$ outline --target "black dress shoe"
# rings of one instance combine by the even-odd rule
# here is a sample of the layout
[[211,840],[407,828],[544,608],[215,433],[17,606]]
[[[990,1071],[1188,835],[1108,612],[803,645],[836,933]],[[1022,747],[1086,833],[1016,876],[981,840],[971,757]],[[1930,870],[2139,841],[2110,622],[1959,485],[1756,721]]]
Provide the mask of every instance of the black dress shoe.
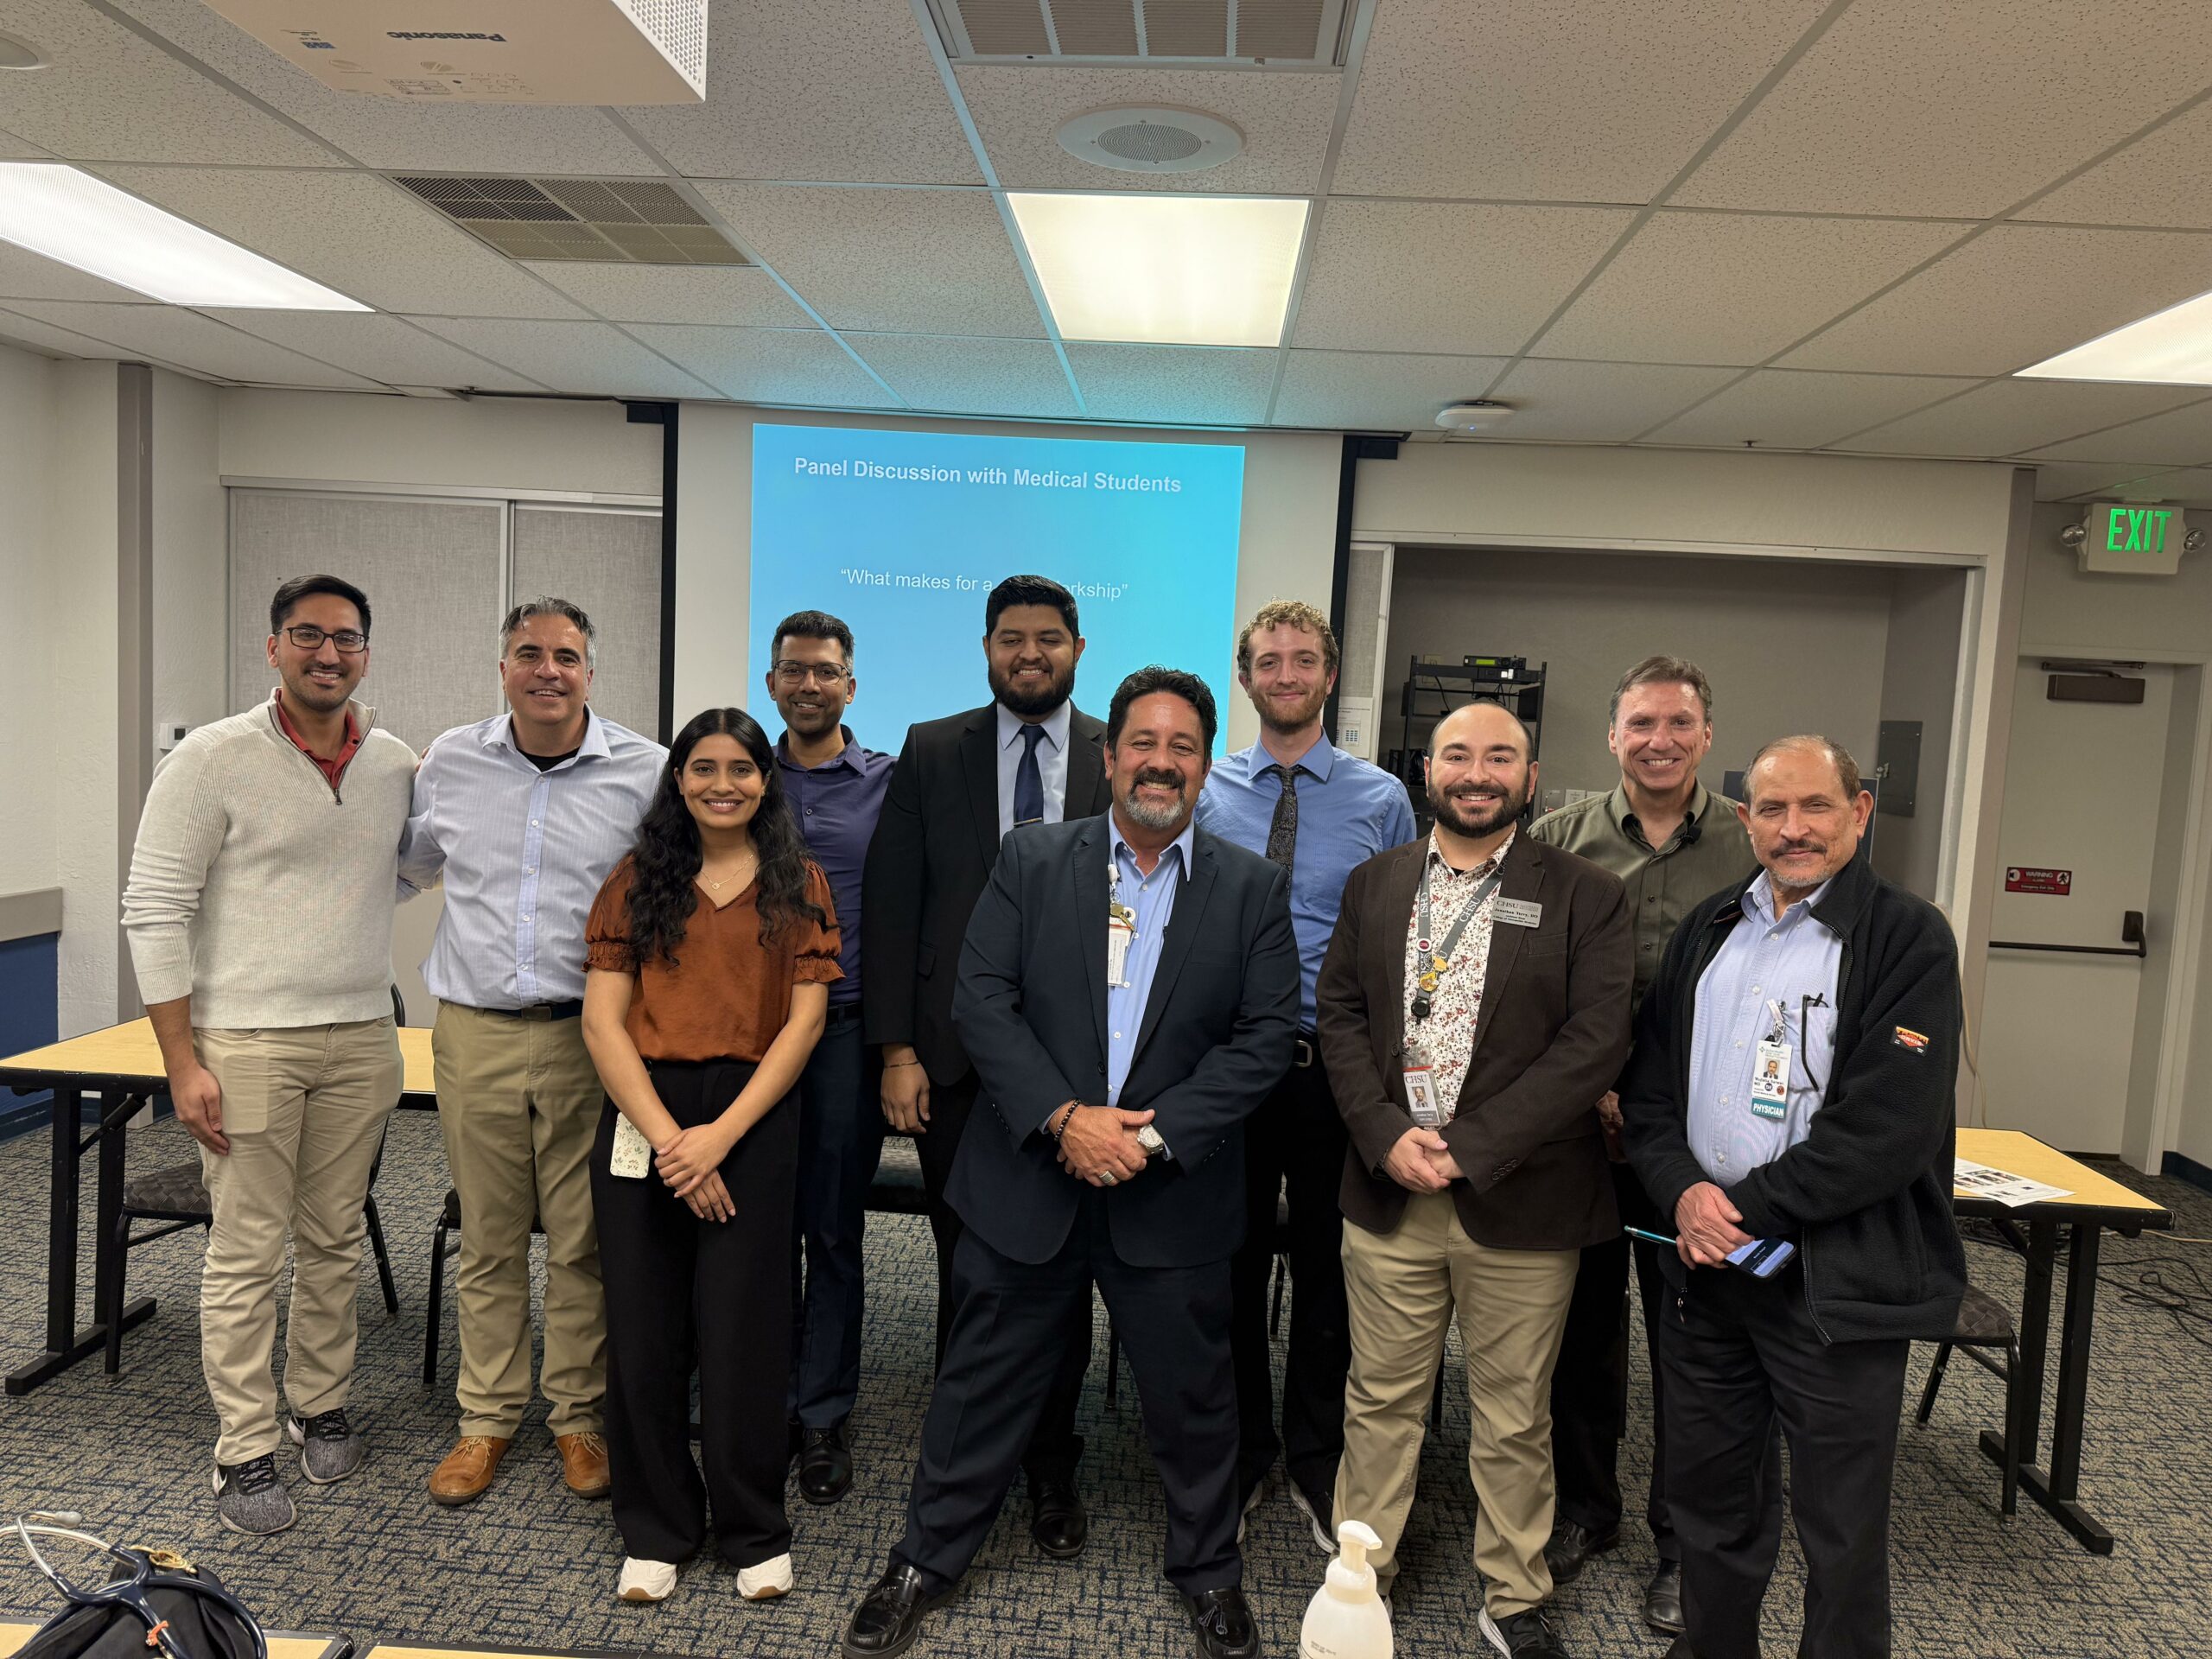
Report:
[[843,1423],[826,1428],[805,1428],[798,1459],[798,1486],[801,1496],[809,1503],[820,1505],[834,1504],[849,1490],[853,1477],[853,1466]]
[[[1686,1630],[1682,1605],[1681,1563],[1662,1560],[1645,1592],[1641,1615],[1650,1628],[1662,1633],[1680,1635]],[[1688,1658],[1686,1636],[1680,1644],[1685,1659]]]
[[1494,1620],[1486,1610],[1479,1616],[1478,1630],[1491,1650],[1506,1659],[1571,1659],[1549,1625],[1545,1609],[1539,1607]]
[[1677,1636],[1662,1659],[1695,1659],[1695,1656],[1689,1646],[1687,1635]]
[[1200,1659],[1257,1659],[1261,1648],[1256,1626],[1241,1588],[1231,1586],[1182,1597],[1184,1605],[1192,1619]]
[[922,1615],[944,1598],[926,1592],[920,1571],[908,1564],[895,1563],[889,1567],[850,1617],[842,1637],[841,1650],[847,1659],[887,1659],[906,1650],[915,1638]]
[[1087,1513],[1071,1478],[1047,1475],[1030,1478],[1033,1516],[1031,1525],[1032,1538],[1044,1553],[1056,1559],[1071,1559],[1081,1553],[1087,1540]]
[[1580,1574],[1592,1557],[1617,1548],[1621,1540],[1618,1527],[1594,1533],[1573,1521],[1558,1520],[1542,1553],[1554,1586],[1567,1584]]

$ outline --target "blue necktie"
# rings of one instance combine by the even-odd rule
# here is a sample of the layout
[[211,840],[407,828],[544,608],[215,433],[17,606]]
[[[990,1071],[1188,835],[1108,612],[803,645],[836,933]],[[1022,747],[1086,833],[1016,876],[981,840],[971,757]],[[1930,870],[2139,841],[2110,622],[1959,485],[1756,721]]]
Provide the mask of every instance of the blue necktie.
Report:
[[1045,798],[1037,748],[1045,733],[1040,724],[1025,723],[1020,734],[1025,747],[1017,767],[1014,797],[1013,822],[1017,826],[1042,821],[1045,811]]

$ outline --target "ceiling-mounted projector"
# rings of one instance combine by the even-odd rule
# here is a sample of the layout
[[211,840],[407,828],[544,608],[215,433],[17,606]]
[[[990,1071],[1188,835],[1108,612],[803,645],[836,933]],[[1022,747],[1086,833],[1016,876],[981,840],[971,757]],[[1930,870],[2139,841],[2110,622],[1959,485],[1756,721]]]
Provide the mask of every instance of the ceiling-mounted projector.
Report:
[[703,103],[708,0],[206,0],[216,11],[325,86],[336,90],[413,101],[594,105]]
[[1435,418],[1435,425],[1447,431],[1478,433],[1493,429],[1509,419],[1514,411],[1510,406],[1493,400],[1472,399],[1452,404],[1443,409]]

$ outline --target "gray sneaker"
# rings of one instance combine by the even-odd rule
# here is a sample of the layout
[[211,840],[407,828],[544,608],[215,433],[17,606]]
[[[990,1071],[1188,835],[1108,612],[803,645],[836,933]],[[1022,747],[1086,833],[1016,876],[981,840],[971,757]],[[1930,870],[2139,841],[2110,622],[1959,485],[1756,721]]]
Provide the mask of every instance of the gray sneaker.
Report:
[[287,1416],[287,1433],[293,1442],[302,1447],[302,1470],[311,1484],[330,1484],[343,1480],[359,1470],[365,1457],[365,1440],[350,1427],[343,1408],[334,1408],[304,1419],[295,1414]]
[[224,1528],[250,1535],[271,1535],[291,1528],[297,1518],[294,1504],[276,1469],[273,1453],[266,1453],[238,1465],[217,1465],[213,1482],[218,1516]]

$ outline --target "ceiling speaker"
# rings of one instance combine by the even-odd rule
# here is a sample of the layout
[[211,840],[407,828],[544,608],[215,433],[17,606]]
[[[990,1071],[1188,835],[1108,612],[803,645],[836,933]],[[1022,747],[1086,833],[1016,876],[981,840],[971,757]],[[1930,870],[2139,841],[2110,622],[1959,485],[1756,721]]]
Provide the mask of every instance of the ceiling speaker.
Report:
[[1091,111],[1067,122],[1058,131],[1058,143],[1070,154],[1091,164],[1117,171],[1149,174],[1190,174],[1218,167],[1241,153],[1244,137],[1236,128],[1218,118],[1198,111],[1165,107],[1117,107]]

